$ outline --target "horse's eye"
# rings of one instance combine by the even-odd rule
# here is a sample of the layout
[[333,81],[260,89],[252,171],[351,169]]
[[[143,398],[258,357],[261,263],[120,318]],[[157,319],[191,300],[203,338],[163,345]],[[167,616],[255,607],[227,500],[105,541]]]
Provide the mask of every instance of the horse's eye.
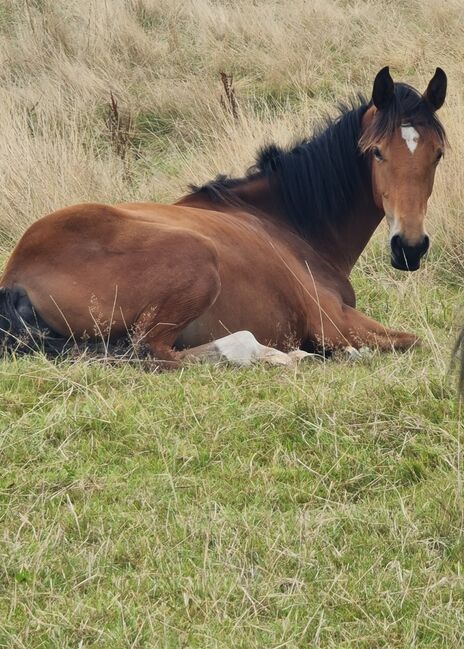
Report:
[[444,155],[442,150],[439,150],[437,153],[435,160],[435,164],[439,164],[438,163]]
[[374,157],[377,161],[381,161],[384,159],[378,147],[373,147],[372,152]]

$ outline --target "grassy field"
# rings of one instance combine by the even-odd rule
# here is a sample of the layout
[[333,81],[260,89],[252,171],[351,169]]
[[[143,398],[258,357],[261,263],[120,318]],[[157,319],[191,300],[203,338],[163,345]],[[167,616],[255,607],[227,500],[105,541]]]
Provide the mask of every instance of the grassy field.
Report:
[[[464,7],[461,0],[268,2],[187,0],[0,0],[0,249],[3,261],[20,234],[35,218],[64,205],[80,201],[173,200],[186,191],[187,183],[206,181],[218,172],[241,173],[252,161],[257,146],[273,140],[284,143],[309,132],[320,117],[357,91],[369,93],[376,70],[389,63],[396,78],[424,89],[437,64],[448,72],[450,89],[442,117],[452,146],[439,170],[427,221],[434,247],[420,271],[407,276],[390,268],[383,225],[354,271],[360,309],[388,325],[418,332],[424,345],[406,354],[371,354],[354,363],[340,358],[284,370],[259,367],[240,370],[202,365],[160,375],[89,360],[54,364],[41,357],[3,359],[0,365],[0,648],[181,647],[299,648],[456,647],[464,646],[464,510],[461,413],[448,363],[457,327],[463,321],[464,197]],[[233,74],[239,119],[221,105],[220,71]],[[119,119],[110,108],[110,92],[116,100]]]

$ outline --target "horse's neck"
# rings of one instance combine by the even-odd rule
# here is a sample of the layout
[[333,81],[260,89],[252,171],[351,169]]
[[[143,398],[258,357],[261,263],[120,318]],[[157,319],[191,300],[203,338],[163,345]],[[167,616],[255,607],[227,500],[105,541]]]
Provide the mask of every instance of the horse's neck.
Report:
[[[380,222],[383,216],[382,212],[377,208],[371,195],[366,192],[365,196],[359,199],[357,203],[333,229],[328,229],[315,239],[310,234],[305,238],[310,247],[329,263],[345,275],[348,276]],[[270,218],[275,225],[286,226],[283,200],[271,188],[271,184],[267,178],[255,178],[228,190],[238,199],[243,206],[216,203],[202,193],[189,195],[181,199],[177,204],[186,204],[202,208],[228,212],[240,210],[247,211],[245,206],[250,206],[255,214],[263,219]]]
[[[344,274],[348,276],[379,224],[383,217],[383,213],[375,204],[371,191],[369,190],[364,193],[353,207],[337,225],[333,229],[329,229],[316,239],[308,235],[306,239],[313,249]],[[260,178],[233,189],[233,193],[246,203],[251,205],[261,213],[273,217],[274,221],[285,223],[283,200],[271,190],[269,180],[265,178]]]
[[376,206],[372,196],[364,195],[339,224],[327,235],[326,242],[321,241],[320,245],[324,248],[325,256],[331,258],[332,263],[348,276],[383,218],[383,211]]
[[281,198],[277,197],[271,189],[269,178],[263,177],[250,180],[242,185],[236,187],[232,192],[244,203],[252,206],[255,210],[264,215],[279,218],[284,207]]
[[233,199],[229,201],[226,197],[223,201],[210,197],[206,191],[195,192],[184,196],[175,203],[177,205],[186,205],[194,207],[228,213],[240,211],[241,212],[249,212],[261,218],[270,218],[274,220],[282,222],[283,219],[282,214],[284,208],[282,200],[275,195],[275,192],[271,191],[269,180],[266,178],[255,178],[257,179],[244,180],[243,183],[231,188],[227,188],[227,192]]

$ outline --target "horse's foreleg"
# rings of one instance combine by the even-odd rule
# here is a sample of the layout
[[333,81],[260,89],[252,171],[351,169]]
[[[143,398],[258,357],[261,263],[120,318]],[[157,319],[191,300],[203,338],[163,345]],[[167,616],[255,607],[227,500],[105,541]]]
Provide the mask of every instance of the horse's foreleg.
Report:
[[347,340],[348,344],[358,349],[364,346],[371,347],[375,347],[382,350],[405,350],[410,348],[419,343],[419,338],[413,334],[390,329],[352,308],[347,306],[343,306],[343,333]]

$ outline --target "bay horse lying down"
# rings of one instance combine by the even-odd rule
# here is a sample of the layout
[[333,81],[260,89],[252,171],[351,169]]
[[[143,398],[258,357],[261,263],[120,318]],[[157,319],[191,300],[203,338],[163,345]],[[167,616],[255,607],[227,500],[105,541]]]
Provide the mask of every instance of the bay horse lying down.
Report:
[[23,235],[9,259],[0,282],[0,327],[5,348],[37,349],[37,340],[47,353],[61,353],[74,341],[102,338],[115,341],[136,330],[152,356],[174,363],[192,355],[248,362],[262,354],[280,363],[291,342],[304,352],[368,346],[384,350],[409,348],[418,341],[415,335],[388,329],[355,309],[355,296],[349,273],[385,214],[390,230],[391,262],[396,269],[415,271],[429,246],[424,219],[437,165],[443,154],[447,136],[435,113],[445,102],[447,75],[438,67],[423,96],[407,84],[394,83],[386,66],[376,75],[371,99],[345,109],[315,135],[287,151],[272,145],[260,151],[256,164],[242,179],[219,178],[198,188],[172,205],[137,203],[113,205],[83,204],[61,209],[36,221]]

